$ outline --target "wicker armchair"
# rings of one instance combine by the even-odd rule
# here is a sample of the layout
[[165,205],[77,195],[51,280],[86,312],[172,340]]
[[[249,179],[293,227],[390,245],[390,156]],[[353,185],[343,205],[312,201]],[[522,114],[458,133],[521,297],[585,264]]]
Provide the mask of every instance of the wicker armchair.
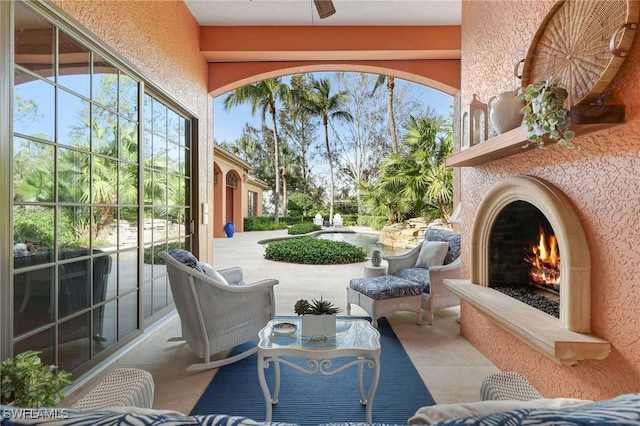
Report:
[[257,351],[255,344],[241,353],[216,361],[211,361],[211,356],[232,349],[237,346],[257,339],[257,335],[267,322],[275,317],[275,308],[274,285],[278,284],[278,280],[266,279],[251,283],[243,283],[243,271],[239,266],[215,271],[200,272],[201,266],[191,267],[177,260],[165,251],[158,254],[165,261],[175,304],[181,321],[182,337],[169,339],[172,341],[185,340],[197,356],[203,358],[205,362],[189,366],[188,370],[196,370],[220,367],[240,360]]
[[[424,241],[443,241],[448,242],[450,246],[442,266],[431,266],[424,277],[420,277],[419,282],[428,283],[428,289],[422,293],[422,308],[426,311],[428,323],[432,324],[434,320],[434,313],[439,310],[460,305],[460,298],[449,291],[443,283],[443,279],[455,279],[460,277],[461,260],[460,253],[460,234],[456,232],[431,227],[427,232]],[[420,273],[416,273],[415,267],[423,242],[409,252],[399,256],[384,257],[388,264],[387,274],[409,279],[416,279]]]

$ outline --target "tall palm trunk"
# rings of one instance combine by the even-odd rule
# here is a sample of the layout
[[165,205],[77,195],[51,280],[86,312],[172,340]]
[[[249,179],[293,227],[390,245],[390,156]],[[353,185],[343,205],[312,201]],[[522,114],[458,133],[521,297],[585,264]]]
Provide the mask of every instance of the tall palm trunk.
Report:
[[333,165],[331,151],[329,143],[328,132],[328,122],[326,118],[323,122],[325,133],[325,142],[327,154],[329,165],[330,187],[330,205],[329,220],[331,221],[333,220],[334,202],[334,178]]
[[388,92],[387,103],[387,107],[389,127],[390,134],[392,146],[392,152],[398,155],[398,146],[396,132],[396,126],[395,122],[393,105],[394,95],[394,76],[387,76],[387,86]]
[[272,116],[274,144],[275,183],[274,204],[275,205],[274,212],[274,221],[277,225],[279,222],[278,210],[280,194],[280,184],[279,161],[279,142],[277,134],[276,125],[276,119],[275,106],[271,105],[270,108],[271,116]]
[[287,216],[287,206],[288,202],[287,197],[287,176],[288,174],[284,165],[282,168],[282,175],[283,197],[283,202],[282,215],[283,217]]

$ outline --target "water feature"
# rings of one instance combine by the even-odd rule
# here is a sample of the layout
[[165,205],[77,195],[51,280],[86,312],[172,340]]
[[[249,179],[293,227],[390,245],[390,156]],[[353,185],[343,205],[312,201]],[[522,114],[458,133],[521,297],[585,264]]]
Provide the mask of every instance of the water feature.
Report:
[[378,234],[368,233],[338,232],[323,232],[313,236],[317,238],[346,242],[362,248],[368,257],[370,257],[373,250],[378,249],[382,251],[383,256],[392,256],[404,254],[411,249],[399,248],[383,245],[379,242],[380,238]]

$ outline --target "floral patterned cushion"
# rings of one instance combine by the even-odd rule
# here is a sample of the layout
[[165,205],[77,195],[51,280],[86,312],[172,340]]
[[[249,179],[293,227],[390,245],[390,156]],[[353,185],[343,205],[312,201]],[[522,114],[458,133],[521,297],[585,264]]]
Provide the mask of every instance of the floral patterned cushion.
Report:
[[449,249],[443,263],[445,266],[458,258],[461,253],[461,238],[460,233],[446,229],[434,228],[429,228],[425,235],[425,241],[444,241],[449,243]]
[[414,296],[421,295],[423,291],[423,287],[421,284],[391,275],[369,278],[355,278],[350,280],[349,287],[355,290],[374,300],[381,300],[406,296]]
[[418,283],[422,285],[424,293],[430,293],[430,276],[428,270],[423,268],[414,267],[400,270],[394,273],[393,276]]

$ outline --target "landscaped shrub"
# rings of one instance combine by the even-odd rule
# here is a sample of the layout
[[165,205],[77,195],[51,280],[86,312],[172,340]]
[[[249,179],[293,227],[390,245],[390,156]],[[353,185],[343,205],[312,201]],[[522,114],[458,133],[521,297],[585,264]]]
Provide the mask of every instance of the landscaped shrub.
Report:
[[314,224],[310,222],[301,222],[292,226],[288,230],[288,235],[299,235],[321,230],[321,226]]
[[358,217],[357,222],[358,226],[367,226],[377,230],[381,229],[388,224],[388,218],[384,216],[365,216],[363,215]]
[[365,253],[361,248],[345,242],[320,239],[309,237],[302,237],[273,242],[266,247],[265,254],[266,259],[285,262],[307,264],[344,264],[361,262],[365,260]]
[[301,217],[296,216],[292,217],[279,217],[279,223],[275,225],[275,220],[274,216],[253,216],[244,218],[244,232],[255,231],[263,231],[270,230],[283,229],[292,224],[300,221]]

